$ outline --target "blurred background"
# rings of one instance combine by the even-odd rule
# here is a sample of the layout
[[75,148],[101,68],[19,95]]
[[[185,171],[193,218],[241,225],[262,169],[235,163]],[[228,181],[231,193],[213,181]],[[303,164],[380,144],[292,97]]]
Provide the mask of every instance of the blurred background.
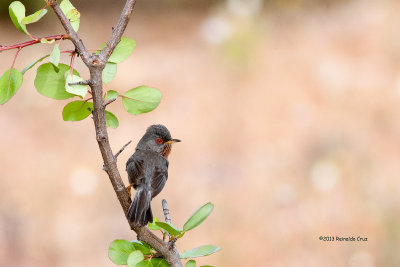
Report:
[[[120,127],[108,130],[115,153],[130,139],[134,142],[117,158],[121,173],[126,183],[125,163],[148,125],[158,123],[165,124],[175,138],[183,139],[182,143],[176,144],[170,157],[169,179],[163,192],[151,202],[155,216],[162,218],[161,199],[168,200],[173,223],[180,227],[197,208],[209,201],[215,204],[214,212],[203,224],[178,241],[180,252],[208,243],[220,246],[223,250],[209,257],[198,259],[198,263],[221,266],[400,266],[400,176],[399,152],[400,146],[400,2],[393,0],[377,1],[281,0],[159,1],[138,1],[125,35],[135,40],[137,45],[131,57],[119,65],[117,77],[104,88],[124,92],[142,84],[160,89],[164,95],[160,106],[153,112],[137,116],[128,115],[119,99],[109,107],[119,117]],[[107,176],[103,170],[91,118],[78,122],[63,122],[61,111],[70,100],[56,101],[39,95],[33,85],[36,67],[24,74],[24,83],[15,96],[0,109],[0,266],[53,266],[62,267],[85,266],[114,266],[108,258],[108,245],[115,239],[137,239],[129,228]],[[108,38],[125,1],[72,1],[81,13],[80,35],[87,48],[95,50]],[[9,45],[29,40],[16,30],[8,16],[8,1],[1,0],[0,45]],[[64,33],[51,10],[41,21],[28,27],[36,37]],[[43,55],[51,52],[53,45],[40,44],[22,49],[15,66],[20,70]],[[369,238],[363,242],[322,242],[320,236],[358,237]],[[10,66],[16,51],[1,52],[0,69],[3,74]],[[44,6],[43,1],[23,1],[29,14]],[[89,77],[82,63],[78,59],[75,65],[82,77]],[[72,50],[71,42],[61,42],[62,50]],[[70,59],[64,54],[61,60],[68,65]]]

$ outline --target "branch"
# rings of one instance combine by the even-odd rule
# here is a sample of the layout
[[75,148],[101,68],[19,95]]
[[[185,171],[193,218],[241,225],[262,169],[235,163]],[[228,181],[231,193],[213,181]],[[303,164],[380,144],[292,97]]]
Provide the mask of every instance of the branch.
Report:
[[120,41],[130,19],[131,14],[136,2],[136,0],[127,0],[120,17],[119,20],[116,25],[113,29],[112,34],[110,38],[101,52],[99,56],[102,61],[106,63],[114,49]]
[[84,63],[88,66],[90,63],[90,55],[86,48],[85,47],[82,41],[78,36],[76,32],[73,28],[70,22],[66,17],[56,0],[49,0],[48,3],[52,8],[58,17],[62,25],[66,31],[68,35],[70,40],[72,41],[76,48]]
[[63,35],[58,35],[48,36],[37,38],[33,40],[21,43],[8,46],[1,46],[0,44],[0,52],[13,49],[21,49],[27,46],[33,45],[39,43],[41,43],[41,39],[46,39],[47,41],[56,40],[68,39],[68,35],[62,34]]
[[[109,57],[118,43],[119,43],[129,21],[136,0],[127,0],[118,22],[104,48],[99,55],[94,54],[90,55],[83,43],[60,8],[56,0],[47,0],[50,4],[73,43],[77,51],[88,68],[90,73],[90,84],[93,100],[93,118],[98,145],[104,162],[104,168],[107,174],[123,210],[126,216],[131,203],[130,197],[126,189],[116,164],[116,160],[110,145],[106,126],[105,113],[105,107],[103,95],[102,78],[102,72]],[[147,227],[138,225],[128,221],[131,229],[135,231],[138,239],[147,243],[160,253],[170,266],[175,267],[182,267],[179,254],[175,246],[171,247],[170,243],[166,243],[149,230]]]
[[120,153],[122,153],[125,148],[133,141],[131,140],[123,146],[115,155],[116,156],[114,156],[116,160],[117,158],[118,157]]

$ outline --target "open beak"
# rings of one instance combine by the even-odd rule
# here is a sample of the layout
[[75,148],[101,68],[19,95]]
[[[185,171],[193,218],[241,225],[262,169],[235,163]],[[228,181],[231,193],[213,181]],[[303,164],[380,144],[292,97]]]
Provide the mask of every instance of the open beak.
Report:
[[177,142],[181,142],[181,140],[177,139],[171,139],[171,140],[164,142],[167,144],[176,143]]

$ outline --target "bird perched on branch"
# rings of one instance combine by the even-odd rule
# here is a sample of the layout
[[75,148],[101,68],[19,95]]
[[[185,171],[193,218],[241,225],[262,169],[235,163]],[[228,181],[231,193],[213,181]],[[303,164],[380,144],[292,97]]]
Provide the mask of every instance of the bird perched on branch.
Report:
[[135,153],[129,158],[126,164],[126,172],[127,170],[130,185],[127,187],[129,194],[132,186],[137,190],[127,214],[128,221],[134,222],[143,226],[153,221],[153,217],[150,203],[152,199],[160,193],[164,186],[168,177],[168,164],[169,166],[168,155],[170,154],[172,144],[181,140],[176,139],[172,139],[169,131],[164,125],[151,125],[146,132],[137,145]]

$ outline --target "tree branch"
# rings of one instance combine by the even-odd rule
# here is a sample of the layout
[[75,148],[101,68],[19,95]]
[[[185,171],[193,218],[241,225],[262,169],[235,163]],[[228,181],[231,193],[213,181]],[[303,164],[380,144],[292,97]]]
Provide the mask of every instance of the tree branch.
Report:
[[117,159],[117,157],[118,157],[120,153],[122,153],[125,148],[133,141],[131,140],[125,144],[115,155],[115,159]]
[[[109,57],[121,39],[122,35],[126,28],[136,1],[134,0],[127,0],[118,22],[114,28],[110,38],[99,55],[89,53],[81,40],[62,11],[56,0],[47,0],[50,4],[73,43],[77,51],[88,68],[90,73],[90,87],[92,92],[93,102],[93,118],[98,145],[104,162],[104,168],[108,176],[123,210],[126,216],[131,203],[131,200],[120,175],[116,163],[116,158],[113,154],[109,141],[105,117],[105,101],[103,97],[102,76],[102,72]],[[179,254],[175,246],[171,247],[169,243],[164,242],[146,227],[138,225],[128,221],[130,226],[137,234],[138,239],[147,243],[163,255],[168,264],[173,267],[182,267]]]
[[52,8],[58,17],[62,25],[66,31],[68,35],[70,40],[72,41],[83,61],[88,67],[90,63],[90,55],[86,48],[85,47],[82,41],[78,36],[76,32],[73,28],[70,22],[66,17],[56,0],[48,0],[48,3]]
[[113,29],[112,34],[110,38],[103,49],[100,53],[100,59],[105,63],[106,63],[114,49],[120,41],[130,19],[131,14],[136,2],[136,0],[127,0],[120,17],[116,25]]
[[8,46],[4,46],[0,45],[0,52],[13,49],[21,49],[27,46],[33,45],[34,44],[41,43],[41,39],[45,39],[48,41],[54,40],[58,40],[67,39],[68,37],[69,36],[64,34],[62,35],[58,35],[48,36],[37,38],[33,40],[21,43]]

